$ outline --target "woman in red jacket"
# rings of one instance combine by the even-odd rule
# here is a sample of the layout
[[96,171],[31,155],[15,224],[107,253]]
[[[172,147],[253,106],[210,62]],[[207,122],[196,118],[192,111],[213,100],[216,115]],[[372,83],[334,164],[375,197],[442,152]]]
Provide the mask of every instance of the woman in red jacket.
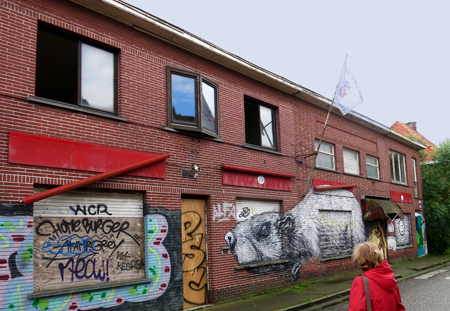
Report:
[[[381,254],[376,244],[371,242],[367,242],[359,245],[353,251],[352,259],[362,271],[364,275],[368,278],[372,311],[401,311],[405,309],[401,302],[400,292],[396,281],[394,278],[394,273],[389,264],[385,259],[383,262]],[[367,311],[366,298],[363,280],[362,276],[359,276],[354,279],[350,293],[350,298],[349,311]]]

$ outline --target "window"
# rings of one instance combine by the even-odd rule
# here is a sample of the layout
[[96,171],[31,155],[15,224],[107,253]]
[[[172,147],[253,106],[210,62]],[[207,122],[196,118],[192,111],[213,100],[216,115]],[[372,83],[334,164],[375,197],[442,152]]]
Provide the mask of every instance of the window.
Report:
[[272,149],[277,149],[276,130],[276,110],[268,106],[262,104],[257,101],[247,98],[244,100],[245,108],[245,125],[246,143]]
[[390,159],[391,177],[393,182],[396,182],[406,184],[406,179],[405,160],[405,156],[401,154],[394,151],[390,151]]
[[352,150],[346,149],[343,150],[344,162],[344,172],[346,173],[358,175],[360,174],[359,161],[359,157],[358,152]]
[[168,125],[174,128],[202,133],[213,136],[218,136],[218,87],[216,84],[199,74],[172,68],[168,68],[168,89],[169,93],[168,100]]
[[372,156],[366,155],[366,164],[367,176],[368,178],[372,178],[379,179],[379,163],[378,158]]
[[[328,143],[322,142],[320,146],[320,150],[319,150],[316,162],[316,166],[321,168],[325,168],[335,170],[334,145]],[[319,144],[319,141],[315,141],[315,149],[317,152]]]
[[420,197],[418,195],[418,189],[417,176],[416,165],[416,161],[413,157],[412,160],[412,169],[413,173],[414,189],[414,197],[416,198]]
[[40,24],[38,28],[36,80],[36,96],[39,97],[69,104],[82,106],[117,114],[117,55],[112,51],[86,41],[66,32],[57,30],[52,27]]
[[410,246],[412,245],[411,219],[411,215],[409,214],[404,214],[404,219],[398,218],[395,219],[395,229],[396,241],[396,245],[398,248]]

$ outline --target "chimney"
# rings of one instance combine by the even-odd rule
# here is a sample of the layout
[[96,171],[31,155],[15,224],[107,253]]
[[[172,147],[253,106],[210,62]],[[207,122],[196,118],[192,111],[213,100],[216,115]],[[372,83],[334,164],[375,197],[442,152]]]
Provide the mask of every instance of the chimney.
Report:
[[415,122],[410,122],[406,123],[406,125],[417,131],[417,123]]

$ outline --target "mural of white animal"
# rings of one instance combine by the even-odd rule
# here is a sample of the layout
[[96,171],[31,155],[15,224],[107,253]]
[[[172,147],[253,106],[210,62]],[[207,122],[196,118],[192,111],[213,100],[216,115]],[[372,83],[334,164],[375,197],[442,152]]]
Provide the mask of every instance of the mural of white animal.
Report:
[[[225,240],[229,246],[232,253],[240,265],[251,263],[281,259],[289,259],[293,267],[292,274],[294,279],[298,276],[302,263],[311,258],[319,259],[323,256],[320,245],[326,242],[327,253],[334,251],[341,252],[344,246],[349,254],[352,248],[365,240],[361,207],[352,192],[343,189],[335,190],[315,191],[311,189],[302,201],[295,207],[284,214],[273,212],[267,212],[255,215],[248,219],[239,223],[225,235]],[[334,221],[323,221],[323,215],[327,215],[327,211]]]

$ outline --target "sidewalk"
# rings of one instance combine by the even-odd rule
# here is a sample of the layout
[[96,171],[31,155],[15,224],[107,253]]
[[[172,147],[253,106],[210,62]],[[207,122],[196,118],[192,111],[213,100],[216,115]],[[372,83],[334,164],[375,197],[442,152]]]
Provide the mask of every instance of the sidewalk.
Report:
[[[228,302],[221,303],[214,305],[190,309],[191,310],[220,311],[265,311],[284,310],[288,311],[307,310],[314,310],[323,307],[339,303],[348,299],[351,286],[354,278],[360,274],[359,269],[358,271],[348,272],[324,279],[320,279],[315,281],[304,282],[288,289],[278,290],[272,290],[266,293]],[[398,283],[411,277],[431,271],[440,267],[450,265],[450,255],[429,255],[418,258],[396,262],[391,262],[390,264],[394,272]]]

